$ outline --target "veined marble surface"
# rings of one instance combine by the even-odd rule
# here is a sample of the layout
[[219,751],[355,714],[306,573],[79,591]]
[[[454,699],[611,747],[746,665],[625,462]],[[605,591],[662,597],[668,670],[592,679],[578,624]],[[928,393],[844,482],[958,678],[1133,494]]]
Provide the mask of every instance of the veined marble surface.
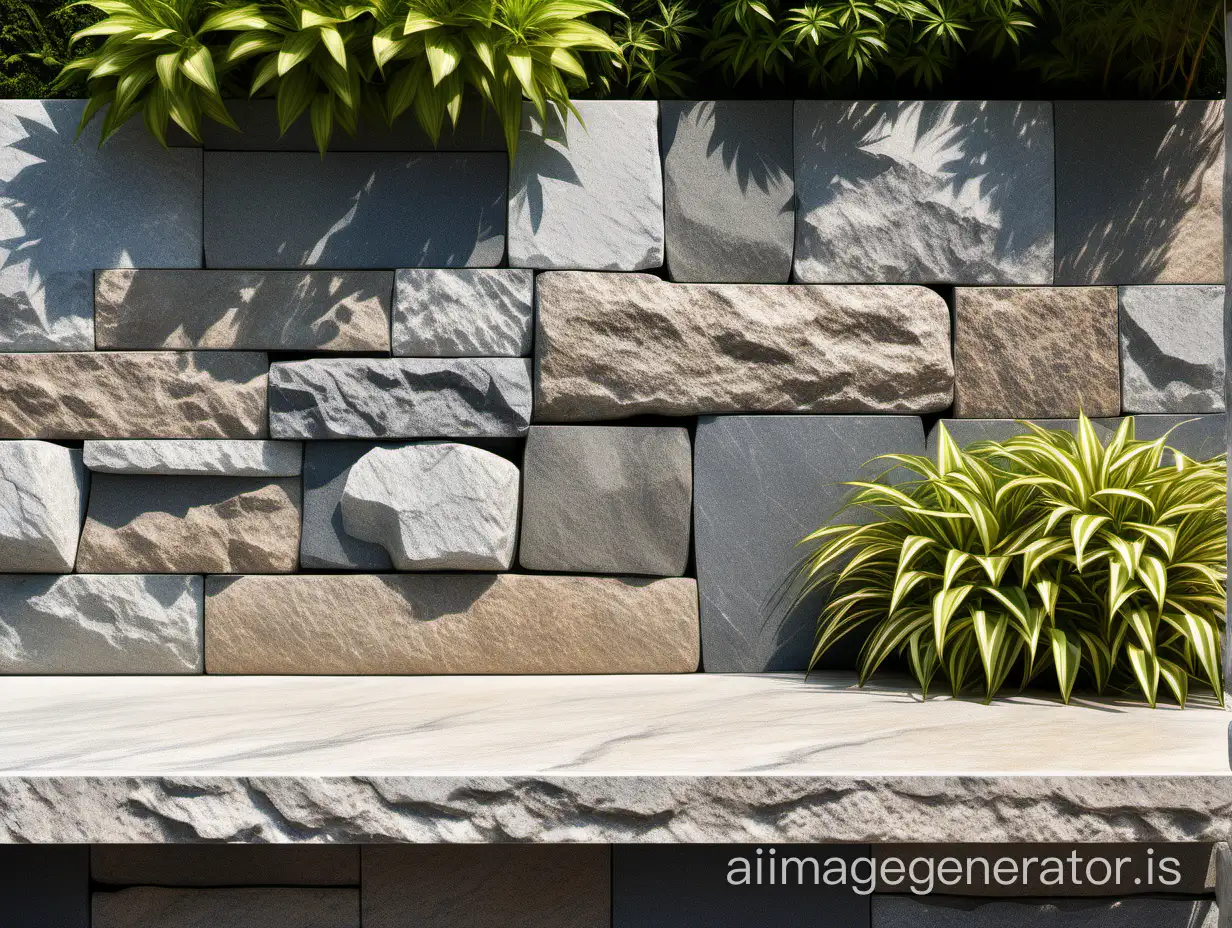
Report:
[[1033,696],[981,703],[914,696],[906,687],[882,686],[857,691],[843,675],[685,675],[608,677],[388,677],[0,678],[0,841],[856,841],[1100,841],[1225,840],[1232,831],[1232,777],[1228,765],[1228,713],[1213,707],[1150,709],[1130,703],[1081,703],[1068,707]]

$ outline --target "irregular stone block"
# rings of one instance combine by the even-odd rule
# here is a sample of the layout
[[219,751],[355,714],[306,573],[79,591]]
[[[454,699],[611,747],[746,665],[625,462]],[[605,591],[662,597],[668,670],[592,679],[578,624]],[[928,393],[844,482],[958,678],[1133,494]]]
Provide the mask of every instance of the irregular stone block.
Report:
[[438,928],[470,928],[477,925],[499,925],[503,928],[610,928],[611,886],[611,850],[603,845],[462,845],[425,846],[375,845],[363,848],[364,880],[362,922],[365,928],[402,928],[411,924]]
[[299,479],[292,478],[188,477],[158,477],[95,474],[77,561],[79,571],[98,573],[246,573],[291,572],[297,568],[301,512]]
[[973,101],[964,102],[918,101],[852,102],[828,100],[798,100],[795,105],[795,186],[799,202],[794,255],[795,280],[818,283],[1052,283],[1054,242],[1053,126],[1050,102]]
[[0,100],[0,288],[0,351],[80,351],[94,348],[91,276],[96,267],[196,267],[201,261],[202,153],[194,150],[164,150],[136,121],[124,127],[99,148],[101,117],[76,138],[85,100]]
[[537,421],[591,421],[650,413],[677,415],[736,412],[928,412],[946,408],[951,402],[953,383],[949,311],[942,297],[924,288],[667,284],[652,276],[558,272],[539,275],[536,285],[537,324],[535,417]]
[[40,441],[0,441],[0,564],[6,572],[71,573],[74,566],[89,484],[80,451]]
[[0,847],[0,911],[6,928],[90,928],[90,886],[89,855],[87,846],[70,844],[54,845],[9,844]]
[[190,674],[202,672],[202,578],[194,576],[159,576],[77,574],[62,576],[0,576],[0,674]]
[[268,441],[184,440],[92,440],[84,442],[84,464],[89,470],[102,473],[151,475],[276,477],[299,476],[302,470],[302,444],[297,442]]
[[344,528],[349,536],[380,545],[387,551],[398,570],[507,570],[511,563],[516,542],[519,502],[519,469],[513,462],[481,449],[456,443],[433,442],[394,448],[373,448],[350,468],[341,501]]
[[525,359],[487,358],[481,359],[320,359],[272,364],[270,371],[270,426],[273,437],[292,439],[339,438],[400,438],[509,437],[523,434],[528,427],[532,406],[530,361]]
[[267,356],[259,352],[90,352],[86,353],[0,354],[0,438],[88,439],[93,438],[263,438],[267,433]]
[[[822,590],[799,599],[802,583],[797,569],[810,551],[797,543],[832,521],[851,491],[843,481],[871,479],[886,468],[870,459],[885,453],[924,454],[923,426],[918,418],[897,416],[729,416],[701,418],[695,440],[694,528],[701,613],[704,670],[712,672],[798,671],[807,668],[812,652],[817,618],[824,601]],[[851,666],[850,654],[836,649],[819,666]],[[859,521],[861,513],[845,512],[840,521]]]
[[530,355],[532,344],[533,271],[520,269],[404,269],[397,272],[393,324],[394,355],[414,357],[520,357]]
[[692,497],[692,449],[686,428],[559,426],[535,426],[530,429],[523,461],[525,486],[519,559],[525,569],[544,571],[681,575],[688,564]]
[[154,887],[136,887],[114,892],[94,892],[92,898],[92,928],[220,928],[325,928],[359,928],[359,890],[343,888],[248,888],[182,889]]
[[1224,288],[1220,286],[1143,286],[1119,288],[1122,384],[1122,408],[1128,413],[1198,413],[1224,410],[1225,359],[1223,341]]
[[210,673],[271,674],[503,674],[688,673],[697,670],[699,641],[695,581],[681,578],[648,581],[619,578],[540,576],[509,574],[422,574],[207,578],[206,649]]
[[507,155],[495,153],[429,153],[413,155],[339,152],[324,160],[314,153],[243,152],[205,152],[205,260],[210,268],[292,267],[373,268],[495,266],[501,262],[505,252]]
[[192,886],[299,885],[343,886],[359,884],[360,855],[358,846],[299,844],[265,845],[255,844],[198,845],[197,844],[96,844],[89,847],[89,876],[97,883],[122,886],[129,885],[188,887]]
[[658,267],[663,263],[664,226],[662,173],[658,139],[658,104],[652,101],[604,100],[574,100],[585,127],[570,113],[564,121],[553,107],[545,126],[530,103],[524,103],[518,150],[510,171],[509,228],[509,264],[514,267],[634,270]]
[[388,352],[393,276],[391,272],[162,270],[100,270],[95,281],[96,343],[99,349],[240,349],[339,352]]
[[1167,928],[1218,928],[1218,909],[1212,900],[1145,898],[1104,899],[1087,901],[1063,900],[1044,902],[989,902],[958,898],[917,898],[889,895],[872,897],[872,924],[878,928],[1046,928]]
[[955,299],[955,416],[966,418],[1059,418],[1076,416],[1080,410],[1093,417],[1118,415],[1121,403],[1116,290],[1112,288],[957,288]]
[[392,569],[392,562],[387,551],[378,544],[362,541],[348,534],[344,527],[341,503],[344,490],[352,466],[376,447],[395,448],[399,445],[377,445],[370,442],[338,441],[312,441],[305,444],[304,459],[303,514],[300,559],[301,567],[312,568],[387,571]]
[[1069,285],[1181,283],[1216,284],[1224,282],[1222,207],[1224,101],[1112,101],[1057,101],[1054,105],[1056,124],[1057,252],[1056,283]]
[[795,199],[792,138],[793,101],[735,100],[697,102],[661,101],[666,261],[671,279],[684,282],[745,282],[784,283],[790,280],[795,230]]

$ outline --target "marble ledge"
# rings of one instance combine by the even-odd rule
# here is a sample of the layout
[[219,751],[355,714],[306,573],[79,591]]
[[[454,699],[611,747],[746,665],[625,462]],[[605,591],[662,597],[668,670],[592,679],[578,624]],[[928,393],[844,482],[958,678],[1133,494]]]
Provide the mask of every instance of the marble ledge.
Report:
[[1211,705],[1153,710],[1131,703],[1080,701],[1069,707],[1032,695],[981,704],[934,697],[923,703],[903,685],[855,689],[845,675],[690,675],[673,676],[519,677],[391,677],[3,678],[0,689],[0,842],[290,842],[1167,841],[1216,841],[1232,836],[1232,777],[1228,763],[1228,713]]

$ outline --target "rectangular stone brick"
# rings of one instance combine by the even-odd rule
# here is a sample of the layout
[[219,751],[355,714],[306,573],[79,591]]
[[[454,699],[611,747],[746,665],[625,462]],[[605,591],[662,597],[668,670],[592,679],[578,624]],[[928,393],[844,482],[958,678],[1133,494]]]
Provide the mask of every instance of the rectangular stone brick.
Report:
[[688,673],[697,669],[699,640],[695,581],[681,578],[657,580],[505,574],[420,574],[269,577],[211,577],[207,579],[206,660],[209,673],[271,674],[397,674]]
[[1217,908],[1213,900],[1131,898],[1090,901],[994,902],[960,898],[918,899],[899,896],[874,896],[872,902],[872,928],[1219,928]]
[[1130,413],[1192,413],[1219,412],[1225,409],[1224,287],[1215,285],[1203,286],[1140,286],[1119,288],[1122,385],[1122,408]]
[[330,352],[388,352],[390,347],[390,319],[393,273],[376,271],[275,271],[153,270],[100,270],[95,281],[95,337],[99,349],[147,350],[152,349],[239,349]]
[[113,892],[94,892],[91,899],[92,928],[251,928],[359,928],[359,891],[355,889],[256,888],[179,889],[152,887],[136,887]]
[[82,845],[9,844],[0,846],[0,922],[7,928],[91,928],[90,903],[89,847]]
[[267,356],[256,352],[88,352],[74,353],[0,354],[0,438],[90,439],[95,438],[264,438],[267,433]]
[[360,880],[360,850],[358,846],[296,845],[257,845],[129,844],[125,845],[95,845],[90,848],[90,877],[97,883],[123,886],[127,885],[189,887],[262,885],[269,886],[317,885],[322,886],[341,886],[358,885]]

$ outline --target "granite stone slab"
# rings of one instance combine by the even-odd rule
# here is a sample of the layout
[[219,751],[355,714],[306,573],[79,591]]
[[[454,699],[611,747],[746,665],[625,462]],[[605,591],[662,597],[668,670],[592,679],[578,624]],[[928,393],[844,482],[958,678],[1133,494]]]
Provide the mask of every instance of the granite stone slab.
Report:
[[393,275],[389,272],[166,270],[100,270],[95,283],[95,333],[97,348],[131,350],[168,349],[242,349],[329,352],[388,352]]
[[363,928],[402,928],[421,924],[435,928],[470,928],[481,924],[509,928],[610,928],[611,888],[611,850],[602,845],[534,846],[514,845],[452,845],[444,847],[370,846],[363,848]]
[[499,153],[431,153],[415,154],[338,152],[324,160],[314,153],[254,152],[205,152],[205,266],[212,268],[294,268],[298,267],[369,268],[495,266],[501,262],[505,252],[507,156]]
[[134,887],[112,892],[93,892],[91,928],[279,928],[359,928],[359,890],[344,888],[213,888],[209,889],[146,887]]
[[522,357],[531,355],[533,328],[533,272],[526,269],[405,269],[397,271],[393,323],[394,355],[412,357]]
[[94,573],[290,573],[297,568],[301,517],[301,486],[298,478],[187,477],[98,474],[93,477],[88,513],[78,552],[78,571]]
[[309,885],[334,886],[358,885],[360,881],[360,848],[351,846],[305,845],[279,846],[242,844],[212,845],[175,844],[163,846],[136,844],[97,844],[89,847],[89,876],[96,883],[119,886],[221,887],[251,885],[280,886]]
[[663,170],[666,261],[670,279],[683,282],[736,282],[785,283],[790,280],[796,219],[792,136],[793,104],[791,100],[733,100],[696,102],[664,101],[660,103]]
[[202,672],[202,578],[193,576],[109,575],[76,574],[63,576],[31,575],[0,575],[0,674],[193,674]]
[[88,847],[73,845],[54,846],[12,845],[0,847],[0,911],[3,915],[5,928],[90,928],[90,880]]
[[[811,657],[817,617],[824,600],[823,590],[798,598],[803,583],[797,569],[811,549],[796,544],[834,519],[850,491],[842,481],[870,479],[887,468],[869,460],[884,453],[924,454],[924,431],[919,418],[896,416],[703,416],[696,431],[694,463],[694,528],[701,615],[703,669],[710,672],[754,672],[807,669]],[[833,651],[819,666],[851,666],[851,646]],[[841,521],[860,521],[862,514],[849,511]]]
[[872,901],[872,928],[1220,928],[1218,909],[1213,900],[1134,898],[1122,898],[1086,901],[1058,900],[1043,902],[995,902],[958,898],[911,898],[903,896],[873,896]]
[[192,267],[201,265],[202,152],[164,149],[136,122],[125,126],[99,148],[101,118],[95,119],[77,140],[78,127],[87,102],[83,100],[2,100],[0,110],[0,351],[80,351],[94,348],[91,275],[96,267]]
[[684,415],[749,412],[932,412],[950,406],[954,373],[950,344],[950,313],[942,297],[922,287],[672,284],[647,274],[541,273],[536,280],[535,419],[544,422],[591,421],[645,414]]
[[1224,385],[1226,366],[1223,339],[1224,287],[1213,286],[1140,286],[1119,288],[1122,385],[1122,409],[1132,413],[1199,413],[1225,410]]
[[523,674],[691,673],[697,669],[698,648],[696,584],[692,579],[671,578],[652,582],[620,578],[534,576],[503,573],[207,578],[206,665],[211,674]]
[[395,448],[400,446],[354,441],[310,441],[304,445],[303,506],[300,563],[303,568],[310,568],[387,571],[392,569],[392,562],[387,551],[379,544],[362,541],[347,534],[344,525],[341,504],[350,469],[375,447]]
[[989,283],[1052,284],[1054,245],[1053,124],[1051,103],[1008,101],[908,101],[854,102],[830,100],[798,100],[795,104],[795,186],[799,203],[794,255],[794,280],[817,283]]
[[672,427],[531,426],[523,459],[524,485],[519,561],[523,568],[541,571],[637,574],[671,576],[683,574],[689,561],[692,493],[692,449],[687,429]]
[[1122,410],[1116,289],[1107,287],[1041,288],[1017,287],[959,288],[955,292],[955,376],[954,415],[964,418],[1062,418],[1076,416],[1080,410],[1092,417],[1116,416]]
[[69,353],[0,354],[0,438],[94,439],[147,438],[264,438],[267,433],[267,355],[255,352],[85,352]]
[[272,364],[270,371],[270,430],[275,439],[353,438],[430,438],[513,437],[526,433],[531,415],[531,361],[514,358],[472,359],[320,359]]
[[196,476],[275,477],[299,476],[302,471],[303,446],[300,442],[219,440],[135,440],[89,440],[84,443],[84,461],[86,468],[94,472],[121,474]]
[[509,189],[509,264],[514,267],[563,268],[622,271],[656,268],[664,262],[663,180],[658,137],[658,104],[653,101],[609,100],[576,100],[584,127],[572,113],[562,120],[557,110],[549,106],[546,126],[529,103],[524,103],[517,155],[511,167]]
[[89,487],[89,477],[82,465],[82,451],[40,441],[0,441],[0,565],[8,573],[69,573],[73,570]]
[[1054,104],[1056,124],[1057,244],[1056,283],[1070,285],[1215,284],[1224,283],[1222,206],[1224,101],[1099,101],[1059,101]]

